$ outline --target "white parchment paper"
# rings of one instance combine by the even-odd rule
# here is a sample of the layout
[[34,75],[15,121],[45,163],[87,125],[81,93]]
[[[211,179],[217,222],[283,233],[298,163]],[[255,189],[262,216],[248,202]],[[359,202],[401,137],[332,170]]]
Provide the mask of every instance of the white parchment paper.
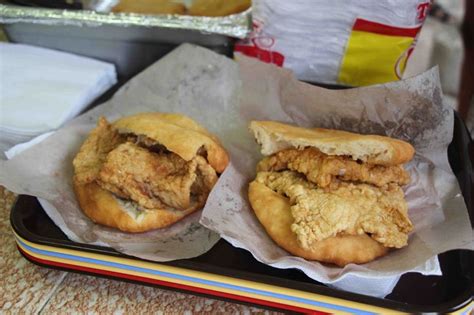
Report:
[[[111,120],[134,113],[146,111],[160,111],[184,113],[202,124],[219,137],[231,156],[231,162],[209,197],[200,222],[234,245],[249,250],[257,260],[278,268],[297,268],[316,280],[348,290],[378,296],[382,296],[391,291],[399,276],[409,270],[429,274],[440,274],[436,254],[455,248],[473,249],[473,235],[460,189],[447,161],[447,146],[452,139],[453,111],[442,104],[442,98],[437,71],[433,70],[408,80],[379,86],[339,91],[323,89],[296,81],[290,71],[267,65],[243,56],[236,62],[205,49],[189,45],[182,45],[129,82],[110,100],[68,124],[40,143],[5,162],[0,162],[0,183],[14,192],[38,196],[51,204],[53,210],[47,212],[58,226],[74,240],[87,243],[104,243],[128,254],[159,261],[197,256],[210,248],[217,241],[218,235],[197,225],[198,213],[169,229],[134,235],[119,232],[93,224],[80,211],[71,188],[72,160],[87,134],[94,126],[100,114]],[[254,216],[247,199],[247,184],[255,177],[255,165],[261,158],[258,146],[247,129],[249,121],[255,119],[276,120],[300,125],[336,128],[365,133],[385,134],[410,141],[418,151],[414,161],[407,166],[414,180],[406,189],[410,215],[416,230],[410,235],[409,246],[365,265],[349,265],[344,268],[325,265],[291,256],[272,242]]]
[[[249,250],[257,260],[278,268],[298,268],[313,279],[336,286],[343,289],[376,296],[384,296],[391,291],[401,275],[409,271],[440,275],[440,269],[435,255],[449,250],[458,248],[473,249],[473,236],[466,207],[457,182],[448,164],[447,149],[453,135],[453,110],[443,104],[437,69],[433,69],[416,77],[403,81],[376,86],[346,90],[329,90],[296,81],[290,71],[238,56],[243,85],[238,116],[241,125],[235,140],[225,139],[232,158],[232,164],[221,177],[219,184],[212,192],[201,219],[202,224],[215,231],[235,246]],[[247,185],[255,176],[255,165],[262,157],[259,153],[260,149],[246,128],[249,120],[279,120],[307,127],[317,127],[334,128],[363,133],[386,135],[406,140],[413,144],[417,153],[414,160],[406,166],[412,177],[412,183],[406,187],[406,197],[409,207],[409,215],[414,224],[414,232],[410,235],[408,247],[390,253],[384,257],[363,265],[350,264],[342,268],[309,261],[289,255],[269,238],[252,212],[247,199]]]

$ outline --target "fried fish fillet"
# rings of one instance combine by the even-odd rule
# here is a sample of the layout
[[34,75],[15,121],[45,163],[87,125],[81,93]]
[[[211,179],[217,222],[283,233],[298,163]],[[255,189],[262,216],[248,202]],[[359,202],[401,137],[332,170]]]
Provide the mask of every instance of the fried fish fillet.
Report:
[[107,154],[120,144],[126,140],[109,124],[105,118],[101,117],[98,122],[97,126],[90,134],[81,147],[79,152],[73,161],[73,163],[75,170],[75,181],[80,184],[86,184],[95,181],[98,177],[101,167],[107,156]]
[[306,180],[302,175],[292,171],[284,171],[280,172],[258,172],[256,182],[261,183],[276,192],[289,198],[291,206],[291,213],[294,219],[291,229],[296,235],[301,248],[309,249],[313,243],[340,235],[362,235],[366,233],[386,247],[400,248],[406,245],[408,238],[407,233],[413,229],[407,214],[407,208],[403,192],[400,187],[394,184],[383,188],[379,188],[371,185],[348,183],[343,182],[334,190],[327,190],[319,188],[314,184]]
[[198,156],[187,162],[174,153],[168,152],[154,153],[133,143],[127,142],[120,145],[108,154],[99,174],[97,182],[103,188],[114,193],[120,197],[133,200],[143,207],[150,209],[168,207],[179,209],[186,209],[190,207],[192,202],[204,203],[208,194],[217,180],[217,175],[215,171],[202,156]]
[[249,186],[249,200],[258,219],[270,237],[281,247],[293,255],[310,260],[315,260],[323,262],[332,263],[342,267],[350,263],[362,264],[366,263],[386,254],[389,249],[376,241],[366,234],[358,235],[339,235],[331,237],[319,242],[314,242],[309,249],[305,249],[300,245],[296,235],[291,229],[294,219],[291,213],[291,204],[289,198],[274,191],[263,184],[256,181],[252,181]]
[[401,165],[391,166],[387,166],[367,164],[360,164],[349,157],[343,156],[329,156],[314,148],[309,147],[302,150],[294,149],[286,149],[265,158],[258,164],[257,171],[279,171],[287,169],[295,171],[306,175],[307,179],[321,187],[327,187],[336,179],[348,181],[356,181],[374,185],[381,187],[390,183],[395,183],[401,185],[409,184],[410,178],[409,174],[405,171]]

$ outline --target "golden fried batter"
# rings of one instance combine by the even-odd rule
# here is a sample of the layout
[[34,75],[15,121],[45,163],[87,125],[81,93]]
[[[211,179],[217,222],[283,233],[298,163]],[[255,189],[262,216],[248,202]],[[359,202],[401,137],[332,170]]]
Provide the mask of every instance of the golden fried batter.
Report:
[[412,230],[412,225],[407,215],[407,208],[403,192],[399,186],[392,184],[384,188],[380,188],[370,185],[341,182],[337,188],[329,191],[319,188],[305,179],[302,175],[292,171],[285,171],[281,172],[258,172],[256,181],[265,185],[275,191],[288,197],[291,204],[291,213],[294,219],[291,229],[297,236],[297,240],[302,248],[309,249],[312,243],[338,235],[360,235],[367,233],[375,240],[387,247],[399,248],[407,245],[407,233]]
[[104,117],[101,117],[98,122],[97,127],[94,129],[81,147],[80,151],[74,159],[73,163],[75,170],[75,179],[77,183],[84,184],[90,183],[97,179],[99,174],[100,169],[107,156],[107,154],[125,140],[107,121]]
[[204,203],[207,196],[217,179],[216,173],[203,157],[198,156],[187,162],[173,153],[154,153],[132,143],[128,142],[120,145],[109,153],[100,171],[98,183],[101,187],[112,192],[121,197],[133,200],[143,207],[151,209],[169,206],[178,209],[184,209],[189,208],[192,202]]
[[389,183],[396,183],[400,185],[408,184],[410,180],[409,174],[405,171],[401,165],[393,166],[385,166],[366,164],[367,163],[360,164],[348,157],[342,156],[329,156],[314,148],[309,147],[302,150],[294,149],[286,149],[267,157],[260,162],[257,167],[257,171],[279,171],[287,169],[299,172],[306,175],[307,179],[321,187],[327,187],[336,179],[351,181],[359,181],[365,183],[372,184],[381,187]]
[[200,156],[196,156],[195,159],[197,163],[196,175],[196,179],[191,187],[191,197],[197,197],[203,205],[211,190],[216,183],[218,179],[216,172],[207,162],[204,158]]

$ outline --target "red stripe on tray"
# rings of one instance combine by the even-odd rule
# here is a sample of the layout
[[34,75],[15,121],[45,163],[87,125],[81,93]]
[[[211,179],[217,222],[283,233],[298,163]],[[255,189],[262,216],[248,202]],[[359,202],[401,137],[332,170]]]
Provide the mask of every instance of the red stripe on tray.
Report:
[[209,295],[222,297],[228,299],[263,305],[266,306],[308,314],[330,314],[325,312],[308,309],[290,305],[275,302],[258,299],[207,289],[186,285],[165,281],[138,276],[122,273],[87,267],[63,263],[42,259],[31,255],[25,252],[21,247],[17,246],[20,252],[29,259],[37,262],[46,265],[69,269],[104,275],[136,281],[138,284],[143,283],[147,283],[195,292]]
[[353,31],[361,31],[386,35],[396,36],[411,37],[415,38],[421,28],[421,25],[417,27],[413,28],[405,28],[392,26],[375,22],[362,19],[357,19],[353,27]]

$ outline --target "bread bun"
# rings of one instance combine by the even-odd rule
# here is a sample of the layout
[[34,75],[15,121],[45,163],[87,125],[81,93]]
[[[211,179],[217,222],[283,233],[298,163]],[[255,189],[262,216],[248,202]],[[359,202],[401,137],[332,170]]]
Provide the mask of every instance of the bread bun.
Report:
[[229,161],[228,155],[215,136],[209,133],[206,129],[190,118],[180,114],[170,113],[144,113],[122,118],[116,121],[113,125],[121,134],[133,134],[138,136],[143,135],[151,139],[164,146],[168,150],[178,155],[185,160],[188,161],[195,157],[201,148],[207,152],[207,159],[210,165],[219,173],[223,172]]
[[309,129],[290,125],[272,121],[252,121],[249,128],[253,133],[258,143],[261,144],[261,153],[264,155],[270,155],[286,148],[295,148],[314,147],[328,155],[341,155],[350,156],[355,160],[359,160],[367,163],[387,166],[405,163],[412,159],[415,151],[412,145],[404,141],[383,136],[373,135],[364,135],[338,130],[318,128]]
[[202,204],[196,203],[187,209],[183,210],[163,209],[146,209],[139,212],[134,209],[137,205],[132,202],[125,202],[116,197],[110,192],[102,188],[96,183],[81,184],[74,180],[74,190],[80,206],[83,211],[93,222],[118,229],[125,232],[133,233],[144,232],[155,229],[167,227],[177,222],[186,216],[201,208]]

